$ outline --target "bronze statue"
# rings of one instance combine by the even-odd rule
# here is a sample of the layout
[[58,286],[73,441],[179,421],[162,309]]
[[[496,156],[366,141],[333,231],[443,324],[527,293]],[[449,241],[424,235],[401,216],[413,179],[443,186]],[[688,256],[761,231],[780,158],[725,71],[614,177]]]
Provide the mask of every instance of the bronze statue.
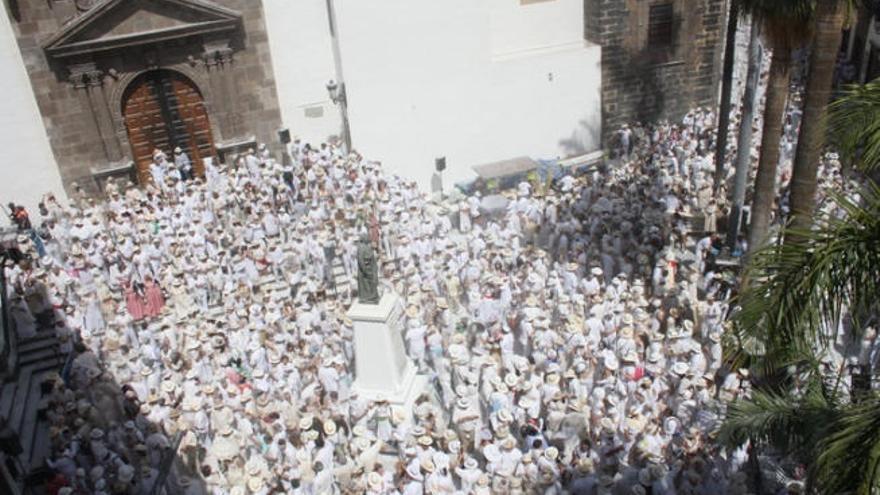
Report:
[[378,288],[378,269],[376,256],[368,235],[364,234],[359,241],[357,251],[358,273],[357,279],[358,287],[358,299],[361,304],[378,304],[380,299]]

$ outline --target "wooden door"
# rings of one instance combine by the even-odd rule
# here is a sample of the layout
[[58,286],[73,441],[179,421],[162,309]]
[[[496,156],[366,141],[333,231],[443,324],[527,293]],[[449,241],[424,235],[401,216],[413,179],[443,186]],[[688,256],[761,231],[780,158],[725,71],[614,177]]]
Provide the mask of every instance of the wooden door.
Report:
[[127,89],[123,101],[123,113],[139,181],[143,184],[149,182],[149,168],[155,148],[164,152],[173,163],[173,148],[180,147],[190,158],[197,176],[204,173],[202,158],[215,156],[213,140],[210,123],[202,96],[197,87],[187,78],[181,74],[170,70],[156,70],[139,76]]

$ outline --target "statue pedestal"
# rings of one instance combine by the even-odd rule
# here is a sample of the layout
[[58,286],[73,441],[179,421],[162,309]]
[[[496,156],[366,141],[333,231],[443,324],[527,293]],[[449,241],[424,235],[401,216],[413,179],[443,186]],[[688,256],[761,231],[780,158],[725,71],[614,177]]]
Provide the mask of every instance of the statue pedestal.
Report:
[[402,409],[405,417],[409,418],[413,403],[420,394],[427,389],[428,377],[418,374],[412,360],[406,355],[403,338],[404,307],[399,297],[391,291],[385,291],[377,305],[362,304],[356,301],[347,313],[354,327],[355,377],[353,388],[362,398],[372,401],[382,398],[389,401],[392,406]]

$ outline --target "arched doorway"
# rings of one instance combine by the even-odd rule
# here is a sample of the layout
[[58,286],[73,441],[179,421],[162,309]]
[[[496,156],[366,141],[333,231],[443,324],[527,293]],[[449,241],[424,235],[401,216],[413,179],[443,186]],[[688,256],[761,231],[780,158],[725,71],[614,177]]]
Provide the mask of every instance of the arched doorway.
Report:
[[204,173],[202,159],[215,155],[210,123],[201,93],[192,81],[176,71],[161,69],[147,72],[137,77],[126,89],[122,102],[124,119],[139,180],[142,184],[149,180],[149,167],[154,149],[163,150],[173,162],[173,149],[178,146],[185,151],[192,161],[195,172],[199,175]]

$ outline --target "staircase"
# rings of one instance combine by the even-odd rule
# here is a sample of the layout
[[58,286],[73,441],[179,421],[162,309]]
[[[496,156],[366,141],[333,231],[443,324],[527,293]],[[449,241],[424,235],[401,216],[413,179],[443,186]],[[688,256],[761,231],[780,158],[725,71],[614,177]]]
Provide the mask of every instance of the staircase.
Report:
[[45,416],[46,406],[43,401],[42,383],[49,374],[60,371],[66,359],[60,352],[58,342],[52,328],[39,331],[35,337],[19,341],[17,351],[18,372],[12,379],[3,384],[0,390],[0,415],[8,419],[10,427],[18,432],[23,451],[19,459],[26,481],[35,476],[39,476],[45,467],[45,460],[50,454],[49,424]]
[[332,268],[332,277],[334,281],[334,287],[328,288],[328,292],[332,292],[340,302],[347,302],[350,300],[352,291],[350,280],[346,273],[340,257],[336,257],[333,261]]

